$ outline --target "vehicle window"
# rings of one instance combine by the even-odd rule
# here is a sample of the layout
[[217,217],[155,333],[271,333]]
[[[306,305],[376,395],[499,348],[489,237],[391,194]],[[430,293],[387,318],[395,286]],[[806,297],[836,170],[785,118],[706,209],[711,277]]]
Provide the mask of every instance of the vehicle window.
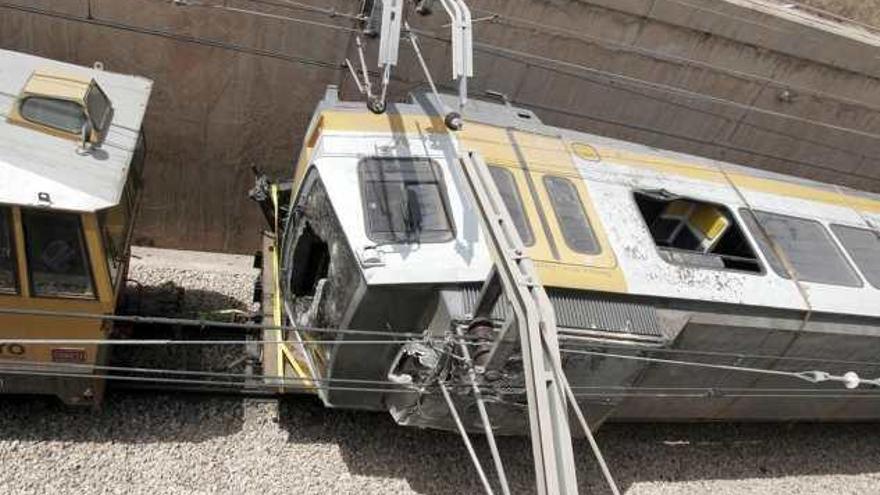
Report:
[[447,207],[441,172],[438,166],[429,159],[398,159],[370,158],[362,161],[359,167],[362,191],[364,198],[367,234],[370,239],[379,243],[433,243],[449,241],[454,237],[452,223]]
[[19,110],[23,118],[29,121],[72,133],[80,133],[86,121],[86,117],[82,108],[78,103],[59,99],[32,96],[24,99]]
[[496,166],[489,166],[489,170],[494,182],[500,193],[505,206],[511,217],[515,227],[522,241],[525,246],[533,246],[535,241],[534,235],[525,212],[521,196],[512,173],[508,170],[502,167]]
[[566,178],[554,176],[545,176],[543,181],[549,197],[551,205],[558,220],[562,233],[567,245],[574,251],[585,254],[598,254],[600,250],[577,190],[573,183]]
[[748,228],[756,238],[771,266],[783,279],[792,277],[773,248],[773,244],[764,236],[764,230],[783,253],[795,271],[799,280],[810,282],[853,287],[862,287],[862,282],[842,254],[823,225],[816,221],[759,211],[753,213],[743,208],[741,212]]
[[98,217],[102,232],[111,280],[116,283],[118,273],[125,261],[128,235],[131,223],[131,206],[129,201],[130,191],[126,188],[117,206],[100,212]]
[[77,215],[53,212],[31,211],[24,210],[22,213],[28,265],[33,295],[72,298],[95,298],[87,252],[80,220]]
[[635,201],[642,216],[662,257],[670,262],[704,268],[725,269],[756,273],[763,273],[761,264],[749,241],[728,208],[722,205],[677,196],[664,191],[643,191],[634,193]]
[[18,292],[17,277],[17,266],[15,254],[15,247],[13,233],[12,229],[13,225],[10,207],[0,207],[0,294],[14,294]]
[[96,83],[92,83],[86,98],[86,104],[88,108],[89,115],[96,130],[101,131],[105,129],[111,118],[112,108],[109,100],[104,92]]
[[873,287],[880,288],[880,233],[872,230],[838,225],[832,225],[832,229],[859,269]]

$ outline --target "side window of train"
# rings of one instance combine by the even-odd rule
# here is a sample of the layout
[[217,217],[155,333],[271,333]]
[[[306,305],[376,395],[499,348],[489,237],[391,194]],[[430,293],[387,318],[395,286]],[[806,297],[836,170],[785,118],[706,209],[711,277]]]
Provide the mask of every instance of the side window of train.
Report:
[[583,254],[599,254],[600,250],[599,246],[575,185],[567,178],[547,175],[543,180],[552,207],[567,245],[574,251]]
[[525,246],[530,246],[534,245],[535,241],[534,235],[523,205],[522,199],[513,175],[510,171],[503,167],[497,166],[488,166],[489,170],[493,180],[501,195],[506,208],[522,241]]
[[104,241],[104,248],[112,283],[116,282],[117,275],[126,258],[126,245],[131,224],[133,205],[131,183],[129,183],[124,190],[119,204],[111,208],[99,212],[98,217]]
[[636,204],[661,255],[668,262],[703,268],[731,270],[763,274],[763,268],[747,237],[728,208],[722,205],[675,196],[664,191],[636,191],[634,195]]
[[33,294],[39,296],[70,298],[95,298],[88,256],[79,215],[65,213],[22,210],[22,220],[24,229],[28,268]]
[[364,204],[367,236],[373,241],[379,243],[437,243],[449,241],[454,238],[453,225],[449,212],[441,169],[432,160],[423,158],[366,158],[358,165]]
[[880,288],[880,235],[877,231],[860,228],[838,225],[832,225],[832,230],[870,284],[876,288]]
[[862,287],[862,282],[847,261],[823,225],[817,221],[760,211],[752,211],[741,209],[742,216],[748,228],[753,234],[773,269],[780,277],[791,278],[789,270],[777,254],[773,244],[782,252],[801,281],[853,287]]
[[17,266],[15,252],[15,246],[12,227],[13,227],[11,212],[10,208],[6,207],[0,207],[0,294],[16,294],[18,291],[17,274],[16,276]]

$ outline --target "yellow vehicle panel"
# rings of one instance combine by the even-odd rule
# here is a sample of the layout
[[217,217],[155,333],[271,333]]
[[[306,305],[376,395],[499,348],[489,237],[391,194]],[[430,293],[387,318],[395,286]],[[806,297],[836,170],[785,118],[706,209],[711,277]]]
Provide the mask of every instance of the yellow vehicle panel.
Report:
[[[113,314],[123,283],[113,289],[96,214],[92,213],[79,214],[86,251],[91,270],[94,298],[44,297],[33,295],[22,220],[22,209],[12,206],[12,228],[15,241],[15,257],[17,264],[18,294],[0,294],[0,308],[21,311],[98,314]],[[61,370],[65,373],[93,374],[91,366],[104,364],[107,350],[95,344],[74,345],[68,344],[9,343],[0,346],[0,368],[9,367],[53,371]],[[32,314],[0,314],[0,340],[70,340],[75,339],[102,340],[108,337],[112,325],[95,318],[78,318]],[[51,378],[40,384],[40,388],[28,392],[56,394],[68,403],[89,403],[100,399],[103,389],[102,380],[71,378],[67,381]],[[0,391],[21,379],[16,375],[9,376]],[[13,388],[17,393],[23,390]],[[89,397],[82,397],[85,392]]]

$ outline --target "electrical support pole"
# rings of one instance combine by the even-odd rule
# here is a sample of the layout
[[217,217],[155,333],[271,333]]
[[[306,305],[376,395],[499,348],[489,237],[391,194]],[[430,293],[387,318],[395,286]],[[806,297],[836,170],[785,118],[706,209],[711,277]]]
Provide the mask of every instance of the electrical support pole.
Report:
[[475,318],[489,312],[502,293],[506,295],[513,311],[514,318],[511,325],[505,325],[496,341],[496,346],[515,339],[517,333],[522,355],[528,403],[530,431],[535,470],[537,493],[541,495],[578,494],[571,434],[568,422],[568,412],[565,394],[554,364],[560,362],[554,309],[539,278],[533,261],[525,253],[524,247],[485,163],[477,153],[469,152],[459,159],[480,218],[487,244],[495,263],[495,267],[484,285],[477,303]]

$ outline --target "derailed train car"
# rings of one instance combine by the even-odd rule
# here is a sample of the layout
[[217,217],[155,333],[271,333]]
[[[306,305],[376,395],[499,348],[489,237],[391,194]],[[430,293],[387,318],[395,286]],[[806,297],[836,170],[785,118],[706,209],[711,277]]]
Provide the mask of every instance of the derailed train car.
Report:
[[[793,378],[773,371],[844,373],[856,369],[862,377],[880,377],[880,232],[880,196],[545,125],[530,111],[495,102],[470,101],[463,130],[453,133],[445,127],[440,103],[431,95],[416,95],[382,115],[371,114],[360,104],[339,101],[332,86],[314,114],[287,194],[276,194],[274,228],[265,241],[263,289],[267,317],[303,330],[267,330],[263,370],[283,388],[284,380],[368,380],[398,382],[402,390],[383,393],[315,386],[327,406],[390,411],[399,423],[450,429],[447,405],[430,384],[465,374],[453,350],[415,340],[407,344],[344,345],[352,336],[328,337],[307,328],[373,329],[447,337],[456,323],[470,322],[481,285],[493,265],[457,157],[469,150],[482,156],[555,308],[565,372],[594,425],[609,420],[860,420],[880,417],[878,398],[839,385]],[[478,365],[478,381],[489,400],[493,426],[498,432],[525,432],[527,420],[521,358],[516,351],[492,370]],[[495,306],[490,320],[470,325],[468,338],[489,344],[509,315],[503,301]],[[477,424],[468,387],[459,387],[456,399],[471,425]],[[772,373],[741,372],[749,368]]]

